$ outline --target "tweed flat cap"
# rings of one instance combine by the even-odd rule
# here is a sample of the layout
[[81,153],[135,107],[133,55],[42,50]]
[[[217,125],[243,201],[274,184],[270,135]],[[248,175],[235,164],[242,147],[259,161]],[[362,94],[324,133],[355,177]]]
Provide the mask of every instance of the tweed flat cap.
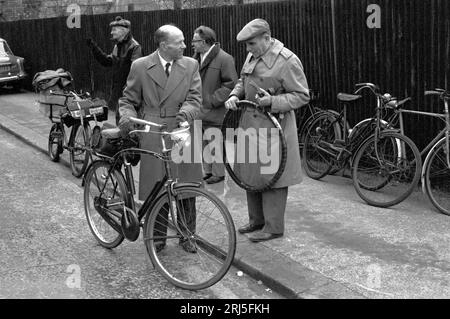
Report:
[[238,34],[236,38],[238,42],[245,41],[246,41],[254,37],[264,33],[270,33],[270,27],[267,21],[258,18],[251,21],[242,28],[242,29]]
[[124,19],[120,16],[117,16],[114,21],[113,20],[110,24],[110,27],[119,26],[127,28],[130,28],[131,24],[129,20]]

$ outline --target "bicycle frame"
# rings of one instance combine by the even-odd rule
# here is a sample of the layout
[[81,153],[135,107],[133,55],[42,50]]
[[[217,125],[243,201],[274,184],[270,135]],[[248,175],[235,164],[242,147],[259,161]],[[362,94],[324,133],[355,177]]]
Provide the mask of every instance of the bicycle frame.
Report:
[[[450,154],[449,150],[450,132],[450,119],[448,99],[444,97],[444,114],[440,113],[427,112],[421,111],[410,110],[401,108],[394,108],[394,113],[389,119],[389,123],[393,124],[397,122],[397,117],[400,128],[400,132],[404,135],[403,113],[420,115],[437,118],[445,122],[445,128],[440,131],[420,152],[421,156],[425,154],[431,154],[434,149],[441,140],[445,139],[446,151],[446,156],[447,166],[450,167]],[[422,187],[423,191],[425,192],[424,188],[425,170],[428,164],[430,158],[428,155],[424,161],[421,175]]]
[[[96,155],[111,163],[112,164],[108,171],[107,179],[110,178],[112,171],[116,168],[119,163],[123,163],[125,174],[125,180],[127,188],[127,196],[132,199],[131,202],[132,207],[128,207],[134,212],[136,212],[136,204],[134,200],[135,190],[134,180],[131,163],[127,159],[127,154],[134,153],[132,154],[149,155],[163,161],[165,174],[162,180],[158,181],[154,186],[137,213],[137,215],[140,225],[146,213],[154,204],[158,198],[164,194],[163,188],[165,189],[170,203],[169,208],[171,218],[175,221],[176,209],[173,205],[174,200],[174,196],[178,187],[186,186],[201,187],[201,183],[189,182],[183,182],[181,183],[173,179],[170,164],[170,155],[171,149],[167,149],[165,140],[163,135],[161,133],[162,152],[160,153],[153,151],[136,148],[130,148],[122,150],[117,153],[112,157],[108,157],[97,153],[93,150]],[[178,224],[179,223],[173,223],[179,233],[183,233]],[[148,130],[129,132],[150,132]],[[103,194],[104,189],[100,190]],[[103,184],[105,188],[107,183]]]

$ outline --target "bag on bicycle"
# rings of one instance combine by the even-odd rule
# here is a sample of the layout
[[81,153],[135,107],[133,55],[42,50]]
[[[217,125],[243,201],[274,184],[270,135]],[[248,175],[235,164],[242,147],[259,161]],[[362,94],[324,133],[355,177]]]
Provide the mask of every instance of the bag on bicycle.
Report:
[[[120,134],[120,129],[116,128],[102,130],[98,143],[94,147],[98,153],[111,157],[121,150],[129,148],[139,148],[139,138],[136,136],[132,136],[122,137]],[[127,160],[130,162],[132,166],[136,166],[140,160],[140,154],[127,154]]]

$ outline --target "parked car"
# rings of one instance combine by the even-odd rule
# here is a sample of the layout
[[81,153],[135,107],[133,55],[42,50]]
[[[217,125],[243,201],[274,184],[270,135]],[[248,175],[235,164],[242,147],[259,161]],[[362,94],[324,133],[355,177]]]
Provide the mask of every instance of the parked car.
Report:
[[20,88],[23,80],[27,75],[24,68],[24,58],[20,57],[14,55],[9,47],[6,40],[0,38],[0,86],[11,85],[15,88]]

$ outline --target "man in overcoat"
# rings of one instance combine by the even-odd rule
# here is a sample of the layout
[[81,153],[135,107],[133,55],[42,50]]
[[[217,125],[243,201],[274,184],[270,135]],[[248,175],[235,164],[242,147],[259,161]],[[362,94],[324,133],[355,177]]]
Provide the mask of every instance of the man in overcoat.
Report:
[[[289,186],[300,183],[302,179],[296,122],[294,110],[307,104],[309,100],[308,86],[301,61],[294,53],[285,47],[283,43],[276,39],[272,38],[269,24],[264,19],[255,19],[244,26],[237,36],[237,41],[244,42],[249,53],[242,69],[240,78],[225,105],[227,109],[236,110],[236,101],[243,99],[255,102],[273,114],[277,114],[287,142],[287,161],[285,169],[281,177],[270,190],[262,192],[247,192],[249,223],[238,229],[240,233],[250,233],[249,238],[253,243],[281,237],[284,233],[284,217]],[[263,96],[258,96],[255,87],[250,82],[255,83],[263,89]]]
[[[155,32],[155,41],[158,49],[148,56],[138,59],[132,64],[123,95],[119,100],[119,111],[120,115],[119,128],[125,133],[134,128],[128,117],[137,117],[160,124],[167,124],[169,132],[186,122],[191,123],[197,118],[202,101],[201,92],[201,81],[198,62],[192,58],[183,56],[185,45],[183,31],[172,25],[164,25]],[[141,157],[140,171],[139,198],[145,199],[158,181],[162,180],[164,173],[163,162],[150,156]],[[173,176],[180,181],[202,182],[202,174],[201,161],[194,161],[196,147],[194,139],[191,145],[191,160],[184,163],[178,164],[171,163]],[[161,152],[162,147],[159,135],[149,133],[141,136],[141,148]],[[188,208],[184,211],[189,230],[195,232],[195,198],[183,200],[183,206]],[[195,253],[195,247],[188,241],[179,241],[185,250]],[[157,245],[158,250],[164,248],[166,242],[162,242]],[[164,233],[166,231],[163,226],[160,232]]]
[[[199,119],[202,119],[202,127],[204,132],[211,128],[215,128],[220,129],[226,112],[225,103],[238,78],[233,57],[224,51],[216,40],[216,32],[207,26],[199,26],[194,32],[192,42],[192,46],[195,52],[194,57],[200,63],[200,74],[202,81],[202,94],[203,102]],[[208,184],[213,184],[224,180],[224,165],[222,159],[221,149],[213,149],[211,146],[211,141],[204,137],[203,142],[203,169],[205,174],[204,178]],[[218,154],[212,154],[213,150]]]
[[116,122],[117,125],[119,119],[118,106],[118,100],[122,95],[130,69],[131,63],[142,56],[142,49],[140,45],[133,37],[131,33],[131,25],[130,21],[118,16],[110,23],[111,31],[111,39],[114,43],[114,48],[110,54],[105,53],[91,38],[87,39],[87,44],[90,47],[95,58],[101,65],[112,68],[112,77],[108,101],[109,108],[115,112]]

